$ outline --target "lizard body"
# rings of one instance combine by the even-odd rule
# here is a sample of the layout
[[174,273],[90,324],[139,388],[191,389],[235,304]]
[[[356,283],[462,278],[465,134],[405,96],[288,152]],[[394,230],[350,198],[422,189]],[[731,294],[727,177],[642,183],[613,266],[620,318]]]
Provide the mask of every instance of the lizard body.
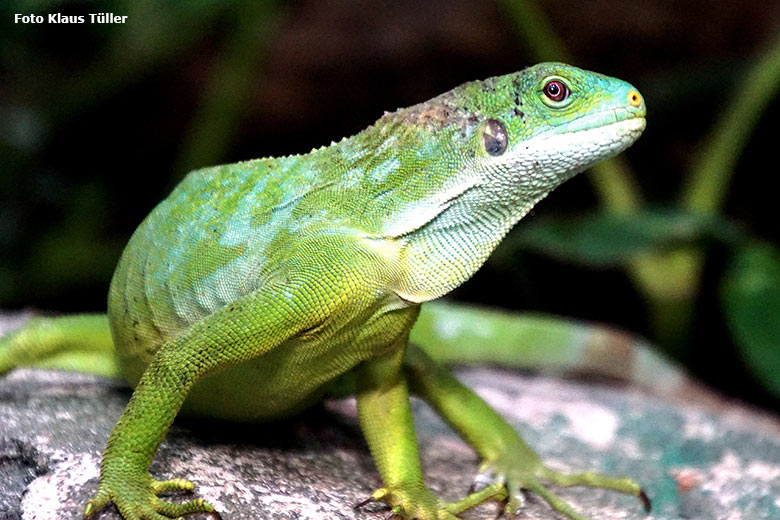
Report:
[[[160,491],[193,487],[182,479],[161,483],[152,479],[147,471],[165,433],[182,406],[191,413],[241,420],[268,420],[289,415],[317,400],[336,383],[346,380],[357,396],[360,422],[385,487],[372,494],[404,519],[452,519],[461,511],[492,497],[505,499],[510,517],[520,506],[522,488],[538,493],[556,509],[575,520],[583,518],[540,483],[541,479],[564,485],[581,484],[605,487],[643,496],[634,482],[588,474],[572,477],[550,471],[495,412],[407,340],[422,303],[440,297],[467,280],[478,269],[510,228],[552,189],[581,170],[628,147],[644,130],[645,104],[638,92],[625,82],[561,64],[547,62],[512,74],[464,84],[427,102],[388,114],[363,132],[304,155],[263,159],[193,171],[138,227],[123,254],[109,289],[108,319],[120,369],[136,390],[110,438],[102,460],[99,490],[84,510],[87,519],[113,500],[127,520],[173,517],[214,509],[200,499],[178,506],[156,498]],[[483,457],[482,473],[495,475],[485,488],[455,504],[442,504],[423,484],[408,398],[411,391],[429,402]],[[6,342],[24,342],[25,330]]]

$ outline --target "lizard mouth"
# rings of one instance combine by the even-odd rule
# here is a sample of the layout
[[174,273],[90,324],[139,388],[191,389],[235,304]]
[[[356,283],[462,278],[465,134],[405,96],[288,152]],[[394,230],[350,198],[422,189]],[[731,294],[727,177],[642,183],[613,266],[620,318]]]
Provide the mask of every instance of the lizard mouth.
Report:
[[646,126],[646,120],[644,116],[636,115],[631,115],[626,118],[617,120],[617,121],[605,124],[597,128],[613,129],[618,133],[634,136],[634,139],[638,138],[644,130]]
[[646,127],[646,118],[642,115],[637,115],[633,114],[626,118],[610,124],[605,125],[606,128],[614,128],[617,133],[621,133],[631,139],[630,145],[640,136]]
[[[552,134],[568,134],[608,127],[625,123],[629,123],[624,127],[643,130],[646,124],[644,110],[640,110],[626,107],[619,107],[589,114],[555,126],[550,132]],[[616,128],[623,128],[622,124],[621,126]]]
[[645,128],[646,124],[644,113],[618,108],[590,114],[565,123],[560,124],[534,138],[543,141],[559,141],[571,143],[578,142],[584,145],[594,145],[599,148],[608,148],[610,141],[631,138],[626,147],[639,137]]
[[557,127],[544,137],[557,141],[576,155],[578,150],[598,160],[614,156],[626,149],[638,139],[646,127],[646,121],[644,111],[631,110],[621,107],[587,115]]
[[[646,121],[643,115],[614,111],[614,120],[607,117],[599,118],[594,121],[589,121],[585,128],[572,130],[568,132],[572,137],[572,139],[581,143],[584,149],[588,149],[596,161],[611,157],[625,150],[639,138],[646,126]],[[601,114],[593,114],[598,117]]]

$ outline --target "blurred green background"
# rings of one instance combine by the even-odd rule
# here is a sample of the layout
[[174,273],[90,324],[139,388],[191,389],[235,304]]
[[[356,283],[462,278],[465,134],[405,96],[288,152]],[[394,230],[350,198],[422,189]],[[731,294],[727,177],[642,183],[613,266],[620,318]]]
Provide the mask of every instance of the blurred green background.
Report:
[[[11,0],[0,5],[0,309],[41,308],[65,312],[103,310],[112,269],[135,226],[190,168],[265,156],[305,152],[361,130],[386,111],[423,101],[464,81],[507,73],[542,60],[560,60],[625,79],[636,85],[648,100],[648,127],[642,139],[622,157],[561,186],[514,230],[482,270],[452,295],[456,299],[614,324],[649,338],[703,380],[729,394],[776,410],[780,401],[780,262],[777,176],[780,105],[780,2],[665,0],[520,1],[448,0],[411,1],[348,0],[155,2]],[[71,15],[105,12],[128,16],[127,24],[14,24],[14,14]]]

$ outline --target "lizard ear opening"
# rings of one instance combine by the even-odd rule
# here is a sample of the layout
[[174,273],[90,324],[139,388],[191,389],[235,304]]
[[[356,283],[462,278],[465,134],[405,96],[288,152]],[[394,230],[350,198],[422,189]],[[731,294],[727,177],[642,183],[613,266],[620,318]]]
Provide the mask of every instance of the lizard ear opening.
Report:
[[492,156],[497,156],[503,154],[507,147],[508,143],[508,137],[506,129],[503,123],[496,119],[488,119],[485,124],[483,131],[483,145],[486,152]]

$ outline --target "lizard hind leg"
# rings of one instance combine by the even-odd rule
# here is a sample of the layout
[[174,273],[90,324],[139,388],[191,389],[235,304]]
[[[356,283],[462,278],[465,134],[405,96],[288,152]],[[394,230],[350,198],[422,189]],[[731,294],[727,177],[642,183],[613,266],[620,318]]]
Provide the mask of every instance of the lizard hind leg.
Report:
[[509,518],[514,518],[518,510],[523,507],[523,491],[530,491],[545,500],[551,507],[571,520],[588,520],[545,486],[542,481],[562,486],[582,485],[613,490],[639,497],[647,509],[649,502],[646,495],[634,481],[587,473],[572,475],[556,472],[546,467],[536,453],[527,445],[510,425],[482,399],[434,361],[422,350],[410,344],[404,360],[405,375],[411,390],[422,398],[479,453],[483,460],[475,485],[477,489],[483,486],[487,489],[499,484],[504,488],[504,514]]
[[113,342],[106,314],[81,314],[72,316],[54,317],[36,317],[31,319],[20,329],[0,337],[0,375],[16,367],[27,366],[84,372],[118,378],[119,372],[113,353]]

